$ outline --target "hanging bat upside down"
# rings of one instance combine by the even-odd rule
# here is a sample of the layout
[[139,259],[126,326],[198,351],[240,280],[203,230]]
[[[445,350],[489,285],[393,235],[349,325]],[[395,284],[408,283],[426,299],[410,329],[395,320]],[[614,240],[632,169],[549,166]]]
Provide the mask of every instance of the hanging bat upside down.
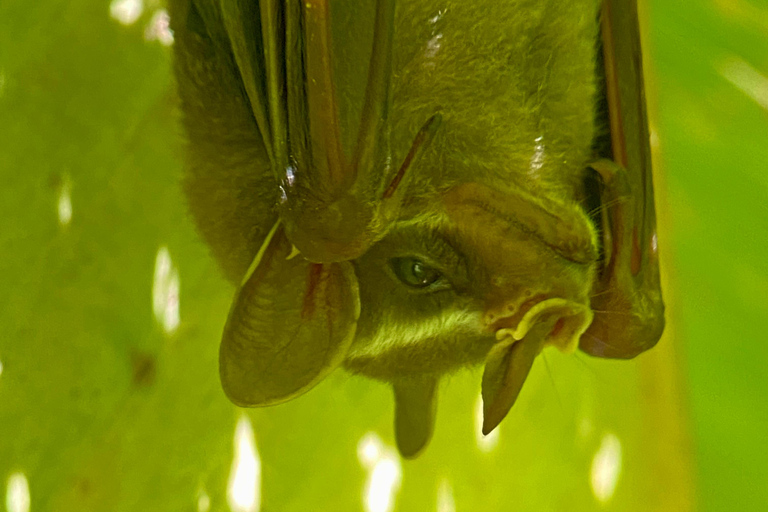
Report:
[[484,434],[494,429],[513,406],[535,358],[547,346],[609,358],[631,358],[654,346],[665,327],[658,264],[653,188],[635,0],[398,0],[171,0],[176,74],[188,147],[184,186],[196,224],[228,278],[238,285],[220,344],[220,374],[224,392],[237,405],[249,407],[279,404],[308,391],[337,367],[390,383],[394,391],[396,441],[403,456],[413,457],[427,444],[433,430],[439,378],[457,368],[483,363]]

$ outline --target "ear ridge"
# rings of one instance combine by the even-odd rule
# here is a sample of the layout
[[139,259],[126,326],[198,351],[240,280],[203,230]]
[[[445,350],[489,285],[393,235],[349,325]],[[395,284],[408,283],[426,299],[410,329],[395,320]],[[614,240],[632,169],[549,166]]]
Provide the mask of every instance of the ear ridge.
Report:
[[395,431],[396,441],[400,454],[405,458],[415,458],[429,442],[434,430],[437,402],[437,390],[438,378],[430,375],[400,379],[392,383],[395,399]]
[[299,256],[292,257],[292,246],[278,221],[263,244],[235,297],[223,334],[220,349],[220,375],[224,391],[235,404],[249,407],[273,405],[284,402],[302,394],[317,384],[341,363],[353,341],[360,310],[358,284],[351,263],[312,264]]

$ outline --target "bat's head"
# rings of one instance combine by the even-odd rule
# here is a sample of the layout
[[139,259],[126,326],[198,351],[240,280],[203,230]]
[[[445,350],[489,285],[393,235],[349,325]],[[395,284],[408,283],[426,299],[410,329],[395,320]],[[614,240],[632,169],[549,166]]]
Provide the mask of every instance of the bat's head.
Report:
[[[483,386],[486,433],[495,428],[513,404],[535,357],[547,344],[572,352],[593,318],[588,302],[597,260],[595,233],[580,208],[542,200],[516,190],[498,190],[479,183],[463,183],[439,194],[431,207],[412,205],[414,210],[433,212],[399,222],[382,240],[354,262],[362,306],[355,339],[343,363],[349,370],[394,383],[399,410],[432,410],[424,404],[413,404],[424,397],[413,388],[428,385],[445,373],[467,365],[485,363]],[[421,447],[429,437],[413,441],[405,431],[397,434],[400,445]],[[402,430],[421,431],[413,425]]]
[[597,261],[595,236],[590,222],[578,206],[540,199],[514,188],[503,189],[483,183],[465,181],[408,203],[405,216],[365,253],[356,260],[321,264],[309,262],[294,250],[279,222],[272,229],[238,291],[222,339],[220,363],[223,389],[234,402],[246,406],[271,405],[289,400],[309,390],[340,364],[351,371],[392,383],[395,392],[397,442],[404,456],[415,456],[426,444],[432,432],[436,386],[440,376],[464,366],[485,363],[482,386],[486,434],[501,421],[515,401],[537,355],[549,344],[571,352],[593,319],[589,301]]

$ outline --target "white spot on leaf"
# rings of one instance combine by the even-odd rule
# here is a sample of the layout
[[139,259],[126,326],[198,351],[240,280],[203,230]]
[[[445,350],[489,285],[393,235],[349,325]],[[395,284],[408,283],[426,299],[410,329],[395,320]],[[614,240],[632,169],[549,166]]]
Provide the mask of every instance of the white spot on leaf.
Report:
[[498,444],[499,438],[499,429],[498,427],[486,436],[482,434],[483,418],[483,406],[482,395],[479,395],[475,405],[475,429],[477,446],[482,451],[487,453],[495,449]]
[[622,448],[619,439],[613,434],[608,433],[604,436],[600,446],[593,458],[591,469],[591,485],[593,493],[598,501],[605,504],[613,495],[620,475],[622,463]]
[[201,488],[198,492],[197,505],[197,512],[209,512],[211,503],[210,498],[205,489]]
[[649,129],[649,136],[650,146],[654,149],[658,149],[660,145],[660,141],[658,133],[656,129],[652,127],[650,128]]
[[29,512],[30,508],[30,496],[28,483],[27,479],[23,473],[18,472],[13,474],[8,478],[6,494],[6,508],[8,512]]
[[375,433],[371,432],[362,437],[358,445],[358,456],[361,463],[368,471],[368,475],[363,496],[363,501],[366,512],[391,512],[394,508],[396,495],[399,491],[402,478],[402,473],[399,455],[391,448],[386,446]]
[[169,46],[173,44],[174,40],[173,32],[170,28],[170,17],[168,13],[165,9],[158,9],[153,15],[145,30],[144,36],[145,40],[150,41],[156,40],[165,46]]
[[589,438],[592,434],[594,430],[594,425],[589,417],[584,416],[580,420],[578,428],[578,432],[579,436],[583,439]]
[[357,449],[358,453],[358,458],[362,466],[370,470],[376,462],[381,456],[381,452],[383,448],[383,444],[377,435],[373,432],[370,432],[364,435],[358,443]]
[[178,326],[180,321],[179,304],[179,297],[180,285],[178,272],[174,266],[167,248],[163,246],[158,251],[156,258],[153,285],[153,309],[156,320],[161,324],[167,333],[173,332]]
[[366,497],[365,504],[367,512],[388,512],[394,509],[394,496],[400,488],[401,472],[399,461],[395,457],[385,456],[376,463],[370,475],[366,488]]
[[444,479],[441,482],[438,488],[437,497],[437,512],[455,512],[456,508],[454,499],[453,490],[448,480]]
[[745,61],[738,57],[732,56],[719,65],[718,70],[722,76],[763,108],[768,110],[768,77],[765,76]]
[[112,0],[110,7],[110,16],[123,25],[130,25],[136,22],[140,17],[144,10],[143,0]]
[[261,481],[261,464],[255,442],[251,422],[244,414],[236,425],[234,440],[234,456],[227,489],[227,498],[230,509],[234,512],[255,512],[260,509],[261,499],[260,491]]
[[58,200],[57,208],[59,221],[62,226],[65,226],[69,224],[72,218],[72,209],[70,185],[66,180],[61,188]]

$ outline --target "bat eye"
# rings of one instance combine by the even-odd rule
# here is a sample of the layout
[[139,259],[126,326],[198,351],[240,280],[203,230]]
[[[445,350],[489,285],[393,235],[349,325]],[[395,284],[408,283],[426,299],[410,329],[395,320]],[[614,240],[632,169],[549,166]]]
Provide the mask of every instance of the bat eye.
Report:
[[390,260],[391,267],[398,279],[409,287],[422,289],[430,286],[442,280],[442,274],[437,270],[427,265],[423,262],[413,257],[404,257],[400,258],[394,258]]

